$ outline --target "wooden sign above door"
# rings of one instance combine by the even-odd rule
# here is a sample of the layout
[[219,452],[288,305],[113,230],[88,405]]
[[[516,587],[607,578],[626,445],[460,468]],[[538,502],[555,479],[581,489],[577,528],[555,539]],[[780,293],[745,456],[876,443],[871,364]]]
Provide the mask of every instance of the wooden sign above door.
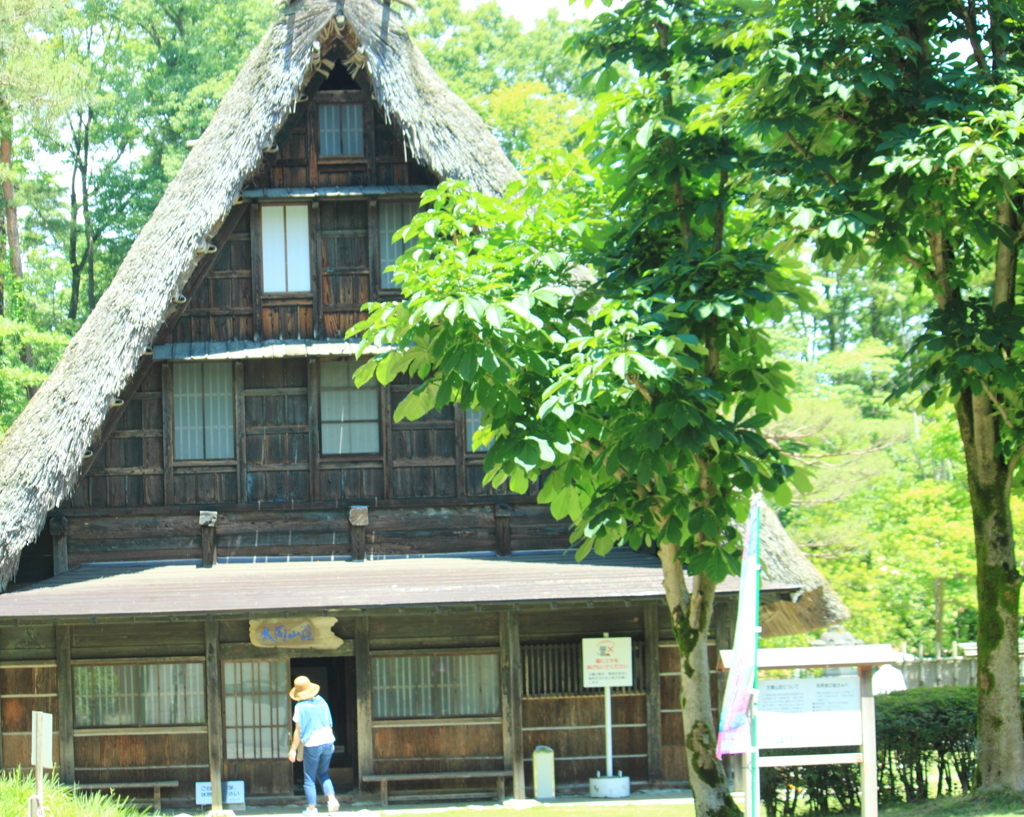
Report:
[[249,621],[249,637],[252,645],[263,648],[272,648],[330,650],[340,648],[345,642],[333,633],[332,628],[338,622],[336,617],[310,617],[308,618],[285,618],[253,619]]

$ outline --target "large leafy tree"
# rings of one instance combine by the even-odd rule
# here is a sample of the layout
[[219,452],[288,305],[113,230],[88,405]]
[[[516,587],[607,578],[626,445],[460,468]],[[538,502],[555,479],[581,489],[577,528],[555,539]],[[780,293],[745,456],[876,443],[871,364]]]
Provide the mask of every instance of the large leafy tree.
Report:
[[[1014,545],[1010,498],[1018,476],[1024,433],[1021,308],[1018,281],[1018,247],[1023,235],[1024,83],[1024,10],[1019,3],[1000,0],[815,1],[790,0],[769,6],[705,1],[691,5],[718,14],[718,60],[711,70],[724,93],[705,111],[710,123],[728,115],[744,121],[765,143],[763,209],[773,210],[794,234],[813,242],[818,258],[842,261],[870,248],[880,274],[912,273],[931,301],[909,363],[908,393],[921,396],[925,405],[947,405],[957,420],[970,498],[977,570],[979,669],[978,768],[982,787],[1024,790],[1024,743],[1019,702],[1018,649],[1020,575]],[[737,79],[736,62],[743,62],[746,80]]]
[[570,522],[580,558],[621,546],[654,548],[661,559],[672,626],[681,655],[682,717],[690,776],[701,815],[736,814],[716,752],[706,643],[717,584],[738,566],[738,521],[746,518],[751,494],[762,489],[787,500],[792,469],[760,430],[780,410],[788,409],[786,365],[772,362],[765,322],[782,319],[789,299],[800,299],[800,277],[772,255],[783,242],[745,209],[756,148],[725,119],[699,133],[682,127],[703,97],[704,84],[690,57],[704,48],[703,34],[679,39],[685,19],[644,0],[633,0],[580,43],[604,66],[605,92],[586,140],[597,167],[549,166],[497,201],[449,183],[424,198],[433,209],[417,217],[404,234],[418,244],[397,263],[404,301],[371,306],[370,318],[355,328],[368,348],[386,346],[357,376],[386,383],[403,374],[421,383],[396,409],[396,418],[415,418],[451,402],[484,412],[477,443],[489,442],[485,481],[521,492],[540,480],[539,500]]

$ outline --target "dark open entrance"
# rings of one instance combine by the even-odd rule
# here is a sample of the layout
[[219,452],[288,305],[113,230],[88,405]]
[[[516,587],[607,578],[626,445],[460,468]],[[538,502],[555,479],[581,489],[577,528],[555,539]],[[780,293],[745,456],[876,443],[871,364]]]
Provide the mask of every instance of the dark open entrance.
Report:
[[[355,727],[355,682],[354,659],[343,657],[291,659],[291,678],[304,674],[313,682],[320,685],[320,694],[330,706],[334,723],[335,749],[331,764],[330,775],[337,791],[343,792],[354,787],[355,783],[354,771],[356,742]],[[297,793],[302,791],[302,763],[295,763],[294,768],[294,780]]]

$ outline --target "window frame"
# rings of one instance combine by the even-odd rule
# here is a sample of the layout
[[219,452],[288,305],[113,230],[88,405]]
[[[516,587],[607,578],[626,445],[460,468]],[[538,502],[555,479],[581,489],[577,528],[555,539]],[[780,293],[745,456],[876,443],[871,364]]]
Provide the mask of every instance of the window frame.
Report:
[[[366,165],[371,161],[371,148],[368,144],[369,138],[373,136],[372,129],[368,134],[367,121],[373,122],[372,103],[368,102],[365,91],[360,90],[334,90],[317,92],[314,102],[310,107],[309,121],[311,137],[311,146],[318,165],[336,166],[349,164]],[[329,105],[347,105],[359,105],[362,109],[363,152],[359,154],[322,154],[321,149],[320,120],[320,108]]]
[[[174,466],[181,466],[196,464],[202,464],[236,462],[238,455],[238,430],[236,420],[235,403],[237,398],[233,367],[230,361],[183,361],[169,361],[171,388],[171,432],[173,436],[171,446]],[[179,386],[178,369],[182,366],[204,367],[211,364],[227,367],[231,385],[230,416],[232,425],[231,438],[232,455],[224,457],[178,458],[179,426],[179,414],[176,403]],[[205,456],[207,446],[206,437],[205,403],[206,389],[205,370],[203,376],[203,452]]]
[[[265,657],[222,660],[222,697],[224,716],[224,741],[225,759],[233,761],[274,760],[285,756],[292,729],[293,708],[286,695],[291,683],[291,675],[289,658]],[[228,664],[242,665],[274,663],[284,666],[284,686],[281,691],[237,692],[228,692]],[[279,747],[264,747],[260,738],[260,750],[271,751],[271,755],[250,757],[244,756],[245,745],[244,730],[264,730],[282,729]],[[253,700],[248,714],[255,714],[259,708],[258,704],[265,698],[278,707],[284,715],[284,723],[246,723],[229,724],[233,717],[244,717],[246,713],[245,696]],[[243,755],[233,756],[240,748]]]
[[[497,718],[501,716],[501,675],[500,652],[496,647],[464,650],[455,649],[445,650],[388,650],[371,652],[371,681],[370,685],[371,709],[371,717],[374,722],[386,722],[390,721],[403,722],[422,720],[470,720],[484,718]],[[493,655],[496,665],[495,681],[496,685],[494,696],[495,702],[495,711],[469,714],[439,714],[439,703],[441,686],[438,682],[438,658],[453,658],[473,655]],[[431,665],[431,677],[430,698],[433,714],[395,715],[382,716],[377,714],[374,700],[376,695],[374,663],[377,659],[400,658],[425,658],[429,658]]]
[[[166,730],[206,728],[209,718],[209,707],[206,698],[205,667],[205,659],[201,658],[182,657],[169,660],[151,659],[140,659],[136,661],[83,660],[72,662],[72,684],[73,730],[100,731],[113,729],[126,730]],[[196,665],[202,668],[198,689],[191,692],[202,702],[202,719],[197,721],[185,721],[174,723],[143,723],[143,693],[141,675],[143,667],[181,666]],[[135,690],[133,694],[135,701],[135,723],[101,724],[86,725],[79,722],[79,684],[74,677],[79,669],[104,668],[132,668],[135,679]],[[158,688],[157,694],[158,710],[160,695]],[[187,686],[185,696],[188,701]]]
[[[372,200],[375,212],[374,226],[369,237],[371,244],[370,248],[376,269],[371,271],[371,277],[379,300],[399,300],[403,297],[401,287],[387,287],[383,286],[385,269],[391,264],[385,262],[381,252],[382,236],[382,217],[383,207],[390,204],[411,204],[413,208],[413,217],[420,212],[420,198],[403,195],[394,196],[380,196]],[[415,241],[409,242],[402,240],[402,248],[395,257],[399,257],[415,245]],[[411,220],[403,222],[401,229],[410,224]]]
[[[324,453],[324,434],[323,399],[324,389],[323,367],[324,363],[345,362],[352,359],[341,357],[332,357],[317,359],[317,377],[315,403],[318,459],[329,462],[361,462],[382,463],[385,455],[386,441],[385,417],[387,416],[387,388],[381,386],[375,379],[373,387],[367,385],[362,388],[375,388],[377,398],[377,418],[378,448],[377,452],[355,453]],[[360,365],[365,361],[353,360],[354,365]],[[335,425],[338,421],[326,421]],[[334,386],[327,390],[337,390]]]
[[[259,279],[258,296],[261,300],[313,299],[318,275],[318,261],[314,254],[315,247],[316,215],[310,202],[304,199],[276,199],[258,200],[256,211],[259,227],[259,243],[253,242],[258,248],[259,258]],[[266,233],[264,229],[264,220],[267,208],[281,207],[287,220],[287,207],[301,207],[306,209],[306,227],[305,236],[309,286],[305,289],[267,290]],[[288,271],[285,267],[285,285],[288,286]],[[285,235],[287,241],[287,227],[285,227]],[[287,264],[287,244],[285,254]]]

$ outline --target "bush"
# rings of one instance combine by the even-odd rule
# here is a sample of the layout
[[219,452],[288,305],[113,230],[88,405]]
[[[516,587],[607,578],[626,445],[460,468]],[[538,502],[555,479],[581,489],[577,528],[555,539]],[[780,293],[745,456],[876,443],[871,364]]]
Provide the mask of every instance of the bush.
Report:
[[[924,800],[930,796],[929,773],[937,769],[938,784],[934,797],[970,791],[975,766],[976,690],[972,687],[917,688],[876,698],[876,724],[879,798],[884,802],[910,802]],[[762,769],[761,774],[762,797],[769,817],[794,817],[801,794],[806,802],[806,810],[812,814],[855,812],[859,806],[859,765],[825,765],[817,766]],[[847,747],[815,750],[815,754],[851,750]],[[790,754],[792,750],[777,753]]]
[[[59,784],[55,778],[47,777],[44,784],[44,800],[47,817],[143,817],[144,813],[130,805],[127,800],[101,792],[79,792]],[[0,815],[26,815],[28,798],[35,793],[35,782],[29,770],[0,772]]]

